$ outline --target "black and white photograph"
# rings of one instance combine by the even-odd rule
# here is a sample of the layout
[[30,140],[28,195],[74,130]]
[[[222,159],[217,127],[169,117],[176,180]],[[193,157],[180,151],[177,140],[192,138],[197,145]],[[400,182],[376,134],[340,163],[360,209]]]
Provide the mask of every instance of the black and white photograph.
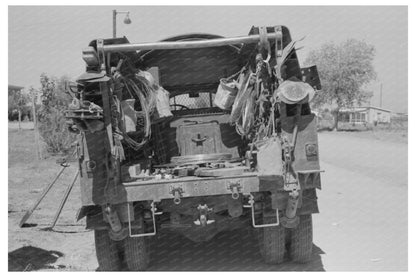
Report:
[[7,174],[4,163],[4,195],[7,206],[8,271],[65,272],[123,271],[172,272],[409,272],[409,193],[408,186],[409,98],[408,61],[409,7],[405,4],[387,5],[282,5],[253,3],[201,5],[142,5],[139,0],[135,5],[113,2],[100,5],[4,5],[4,24],[7,29],[7,46],[8,105]]

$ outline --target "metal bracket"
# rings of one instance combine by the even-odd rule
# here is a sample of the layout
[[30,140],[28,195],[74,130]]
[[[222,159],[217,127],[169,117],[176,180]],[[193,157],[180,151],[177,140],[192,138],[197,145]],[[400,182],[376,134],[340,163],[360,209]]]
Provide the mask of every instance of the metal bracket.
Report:
[[295,191],[299,191],[301,188],[298,177],[297,179],[293,178],[293,181],[289,181],[285,179],[284,184],[284,190],[287,191],[291,192]]
[[170,186],[169,191],[170,189],[170,195],[171,193],[174,197],[174,199],[173,200],[176,205],[179,205],[181,202],[181,198],[185,192],[182,186],[178,186],[176,187]]
[[104,40],[102,39],[97,39],[96,42],[97,46],[96,44],[97,49],[98,57],[99,64],[101,64],[101,70],[104,71],[105,71],[105,63],[106,65],[105,59],[104,44]]
[[237,200],[239,197],[240,192],[241,192],[243,187],[242,186],[240,183],[240,180],[236,180],[238,181],[231,182],[227,184],[226,188],[231,191],[232,195],[231,195],[234,200]]
[[280,222],[279,221],[279,212],[277,208],[276,211],[276,223],[264,224],[257,225],[255,221],[254,205],[255,201],[254,202],[254,198],[250,193],[250,197],[249,204],[251,205],[243,205],[244,208],[251,208],[252,222],[253,227],[256,228],[261,228],[270,227],[279,226]]
[[281,26],[276,26],[275,29],[275,35],[276,33],[275,42],[275,47],[276,63],[275,68],[276,74],[277,79],[278,77],[279,82],[282,82],[281,69],[282,64],[283,46],[283,34]]
[[304,170],[302,171],[297,171],[297,173],[299,178],[299,180],[301,176],[303,181],[306,185],[308,179],[312,176],[312,184],[314,184],[315,183],[317,178],[319,177],[319,173],[326,172],[323,170]]
[[131,219],[130,214],[130,210],[128,206],[127,204],[128,222],[129,232],[129,236],[134,238],[141,237],[152,236],[156,235],[156,226],[155,215],[161,213],[156,213],[156,209],[154,202],[155,204],[154,200],[151,204],[151,208],[153,225],[153,232],[149,233],[137,234],[132,234]]

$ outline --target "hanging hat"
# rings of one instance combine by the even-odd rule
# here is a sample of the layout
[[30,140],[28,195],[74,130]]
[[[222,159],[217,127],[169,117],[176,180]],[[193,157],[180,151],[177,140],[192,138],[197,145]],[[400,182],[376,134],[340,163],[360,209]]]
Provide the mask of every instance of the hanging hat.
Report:
[[287,104],[294,104],[306,101],[306,102],[310,102],[313,98],[315,94],[315,91],[309,84],[299,81],[286,80],[279,86],[276,92],[279,99],[283,102]]

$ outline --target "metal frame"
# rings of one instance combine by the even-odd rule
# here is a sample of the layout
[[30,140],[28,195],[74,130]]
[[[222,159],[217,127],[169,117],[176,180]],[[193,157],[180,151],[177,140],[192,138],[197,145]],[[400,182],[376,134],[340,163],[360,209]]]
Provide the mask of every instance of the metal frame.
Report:
[[[127,206],[128,220],[129,232],[129,236],[134,238],[141,237],[152,236],[156,235],[156,222],[155,217],[156,213],[155,210],[155,206],[154,201],[152,201],[151,206],[152,215],[153,227],[153,232],[149,233],[137,234],[132,234],[131,221],[130,213],[129,202]],[[161,214],[163,213],[159,213],[157,214]]]
[[252,194],[248,194],[250,195],[250,199],[249,201],[250,205],[243,205],[244,208],[251,208],[252,226],[255,228],[257,228],[273,227],[281,225],[280,224],[279,217],[279,211],[280,210],[276,209],[276,223],[265,224],[257,225],[255,222],[254,203],[255,203],[254,198]]

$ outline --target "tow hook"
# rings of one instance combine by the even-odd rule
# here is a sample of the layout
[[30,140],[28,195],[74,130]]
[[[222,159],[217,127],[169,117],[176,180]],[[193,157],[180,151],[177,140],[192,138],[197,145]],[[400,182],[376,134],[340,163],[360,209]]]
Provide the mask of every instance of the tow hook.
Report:
[[235,200],[239,199],[240,193],[242,189],[242,186],[241,186],[239,181],[235,182],[227,184],[227,189],[231,191],[231,195],[234,200]]
[[209,220],[208,217],[208,213],[212,212],[213,209],[208,207],[205,203],[203,206],[200,203],[197,208],[197,209],[199,212],[199,219],[195,220],[194,223],[196,225],[204,227],[215,222],[215,220]]
[[179,186],[180,187],[172,187],[170,188],[170,192],[173,196],[173,202],[177,205],[179,205],[181,202],[181,198],[184,192],[183,188]]

